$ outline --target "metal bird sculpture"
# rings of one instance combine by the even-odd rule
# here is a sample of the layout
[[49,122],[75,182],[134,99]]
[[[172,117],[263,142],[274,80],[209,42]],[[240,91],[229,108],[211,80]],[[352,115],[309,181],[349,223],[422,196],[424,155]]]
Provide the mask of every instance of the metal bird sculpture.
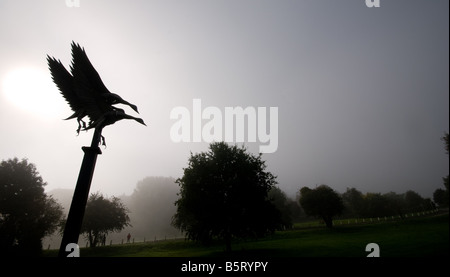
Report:
[[[79,133],[82,126],[85,131],[94,128],[101,130],[105,126],[113,124],[118,121],[124,119],[133,119],[146,126],[143,120],[126,114],[124,110],[114,107],[115,104],[123,104],[128,106],[138,113],[137,106],[126,101],[116,94],[110,92],[103,83],[98,73],[93,66],[88,58],[84,49],[78,44],[72,41],[72,63],[70,66],[70,74],[60,61],[47,55],[47,59],[52,78],[63,96],[70,106],[74,113],[65,120],[76,118],[78,122],[78,126],[77,133]],[[84,116],[88,116],[90,120],[89,127],[83,120]],[[103,145],[105,145],[104,138],[102,135]]]

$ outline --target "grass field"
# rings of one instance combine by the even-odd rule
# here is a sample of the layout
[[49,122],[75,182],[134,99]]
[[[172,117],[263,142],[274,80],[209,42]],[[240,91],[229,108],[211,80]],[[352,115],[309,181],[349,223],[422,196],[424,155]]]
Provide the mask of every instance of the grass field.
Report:
[[[370,254],[364,250],[368,243],[378,243],[381,257],[448,257],[450,252],[449,235],[449,214],[414,218],[395,221],[356,225],[341,226],[337,225],[332,231],[323,227],[305,228],[277,232],[272,236],[262,239],[235,242],[232,246],[232,253],[225,253],[223,244],[218,241],[208,247],[184,239],[117,245],[92,248],[82,248],[79,256],[86,257],[220,257],[260,258],[317,257],[364,257]],[[44,256],[49,257],[58,255],[56,250],[45,250]]]

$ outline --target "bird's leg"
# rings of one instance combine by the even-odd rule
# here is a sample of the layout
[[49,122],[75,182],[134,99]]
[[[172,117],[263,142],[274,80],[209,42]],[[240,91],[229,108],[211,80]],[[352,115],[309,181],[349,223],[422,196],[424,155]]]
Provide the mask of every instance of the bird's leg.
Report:
[[105,138],[102,134],[101,137],[102,145],[105,146],[106,149],[106,145]]
[[77,137],[79,134],[81,129],[81,125],[79,120],[78,123],[78,127],[76,131],[77,133]]
[[81,118],[80,120],[82,123],[84,129],[86,129],[86,124]]
[[83,120],[83,124],[84,128],[83,131],[84,129],[87,133],[89,127],[90,128],[91,128],[91,124],[94,122],[90,121],[89,123],[89,126],[86,127],[86,124]]
[[77,117],[78,127],[77,131],[77,135],[79,135],[82,125],[83,126],[83,130],[87,129],[86,128],[86,124],[82,119],[82,117]]

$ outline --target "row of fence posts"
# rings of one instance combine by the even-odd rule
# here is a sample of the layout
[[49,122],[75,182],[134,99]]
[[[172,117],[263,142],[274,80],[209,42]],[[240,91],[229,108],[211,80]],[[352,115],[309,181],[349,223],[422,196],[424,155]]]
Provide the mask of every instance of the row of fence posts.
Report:
[[[124,239],[122,239],[120,244],[130,244],[128,243],[134,244],[135,242],[135,238],[133,238],[129,240],[131,241],[124,242]],[[153,240],[153,242],[162,241],[166,241],[168,240],[167,236],[164,236],[164,239],[157,239],[157,236],[155,236]],[[173,238],[169,238],[169,240],[173,240],[183,238],[185,237],[171,237]],[[142,242],[151,242],[151,240],[146,241],[146,236],[145,238],[144,236],[143,241],[137,241],[137,243]],[[113,240],[110,240],[110,247],[113,243]]]
[[[338,225],[342,225],[346,222],[348,224],[352,224],[352,221],[354,224],[363,223],[370,223],[384,221],[400,219],[402,219],[403,218],[399,215],[395,215],[397,216],[390,216],[367,218],[357,219],[359,218],[351,219],[347,219],[335,220],[335,224]],[[417,212],[405,214],[404,217],[405,219],[411,217],[417,216],[422,216],[430,214],[437,213],[438,212],[437,208],[436,210],[433,210],[421,212]]]
[[[135,242],[135,238],[133,238],[126,242],[125,241],[123,238],[120,243],[121,245],[126,244],[134,244]],[[165,241],[168,240],[167,236],[164,237],[164,239],[157,239],[156,235],[153,240],[153,242],[161,241]],[[147,242],[151,242],[151,240],[147,241],[145,236],[143,239],[143,241],[136,241],[136,243],[143,242],[143,243]],[[181,239],[185,237],[172,237],[168,239],[170,240]],[[104,245],[100,243],[96,246],[99,247],[106,246],[106,244],[104,244]],[[110,240],[109,245],[110,246],[114,245],[113,244],[113,240]],[[85,246],[87,248],[89,247],[89,243],[87,240]],[[47,248],[47,250],[49,250],[51,249],[51,245],[49,244]],[[81,243],[80,246],[81,247],[82,247]],[[116,243],[115,245],[117,245]]]
[[[127,244],[134,244],[135,242],[135,238],[133,238],[128,241],[128,239],[125,243],[125,239],[121,239],[120,245]],[[157,239],[157,236],[155,236],[153,240],[153,242],[162,241],[167,241],[168,239],[166,235],[164,238],[165,239]],[[136,243],[143,242],[143,243],[148,242],[152,242],[152,240],[147,240],[145,236],[143,239],[143,241],[136,241]],[[171,237],[173,238],[169,238],[169,240],[173,240],[183,238],[185,237]],[[113,240],[110,240],[109,245],[110,246],[114,245],[113,244]],[[86,248],[89,247],[89,242],[86,242]],[[101,246],[106,246],[104,245],[98,245]],[[117,245],[116,243],[115,245]]]

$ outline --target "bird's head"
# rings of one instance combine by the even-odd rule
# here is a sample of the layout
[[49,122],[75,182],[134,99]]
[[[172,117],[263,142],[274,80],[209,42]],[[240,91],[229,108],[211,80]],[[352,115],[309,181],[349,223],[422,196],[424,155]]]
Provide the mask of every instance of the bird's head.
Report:
[[148,126],[144,123],[143,119],[139,118],[135,118],[135,120],[145,126]]
[[139,114],[138,109],[136,105],[130,103],[129,105],[135,112]]

